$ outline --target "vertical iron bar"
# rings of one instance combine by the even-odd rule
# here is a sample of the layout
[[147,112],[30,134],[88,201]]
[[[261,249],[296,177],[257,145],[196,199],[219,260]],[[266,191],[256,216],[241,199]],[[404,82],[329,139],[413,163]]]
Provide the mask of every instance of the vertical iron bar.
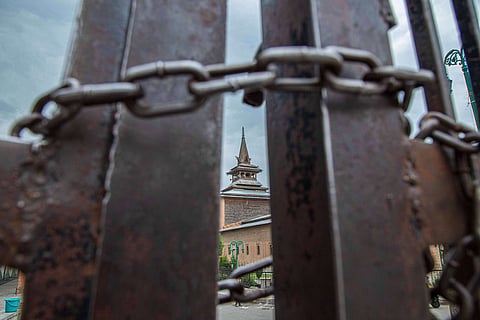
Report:
[[[81,111],[76,118],[58,131],[46,144],[36,147],[18,145],[9,152],[9,148],[1,143],[2,154],[8,151],[8,157],[14,157],[16,151],[22,151],[24,159],[18,159],[15,168],[3,161],[2,166],[18,176],[14,185],[16,192],[7,188],[8,201],[2,201],[2,205],[8,205],[10,211],[2,212],[2,217],[10,215],[12,226],[9,233],[2,232],[2,241],[6,241],[4,235],[16,237],[17,246],[10,245],[6,259],[26,273],[22,318],[27,319],[86,319],[88,315],[95,268],[95,256],[99,224],[104,194],[104,184],[112,135],[113,117],[113,107],[102,106]],[[67,65],[66,76],[72,76],[83,82],[109,82],[118,80],[124,50],[126,25],[128,20],[130,0],[110,0],[106,1],[84,0],[70,56]]]
[[[355,95],[326,90],[325,102],[330,113],[331,131],[337,203],[341,238],[346,312],[346,319],[426,319],[428,312],[424,281],[425,273],[421,251],[427,245],[421,235],[422,228],[422,218],[416,209],[415,185],[408,183],[405,176],[412,160],[404,147],[409,139],[404,132],[401,119],[403,111],[399,107],[395,95]],[[392,64],[387,34],[392,22],[389,1],[365,0],[316,0],[320,41],[322,46],[335,45],[357,48],[371,51],[385,64]],[[343,74],[348,77],[361,77],[363,70],[355,65],[345,64]]]
[[[98,232],[104,194],[104,183],[112,139],[113,115],[113,107],[104,106],[99,108],[84,110],[57,134],[57,143],[47,147],[39,156],[40,160],[46,159],[43,169],[47,176],[48,183],[45,187],[44,221],[36,231],[38,242],[32,262],[32,271],[26,274],[25,300],[23,314],[24,319],[86,319],[90,307],[92,286],[95,269],[95,255],[98,238]],[[88,83],[115,81],[119,79],[126,38],[125,30],[129,19],[130,0],[113,1],[109,0],[105,1],[84,0],[82,7],[66,74]],[[30,171],[33,176],[37,173],[38,168],[32,167]]]
[[[221,102],[218,97],[210,99],[201,109],[194,112],[161,118],[141,119],[122,111],[116,139],[117,145],[114,156],[106,214],[102,229],[103,233],[102,246],[99,251],[100,267],[97,282],[96,302],[93,312],[95,319],[215,319],[219,188],[219,174],[221,129]],[[225,0],[177,1],[137,0],[127,66],[161,60],[193,59],[205,64],[224,62],[225,28]],[[188,92],[184,91],[186,80],[177,77],[156,81],[146,81],[144,84],[152,103],[186,98]]]
[[22,231],[22,217],[20,214],[23,204],[18,197],[19,189],[24,186],[19,183],[22,176],[22,170],[25,165],[32,161],[30,144],[22,143],[18,141],[6,141],[0,140],[0,150],[2,157],[2,163],[0,167],[0,264],[3,265],[3,272],[0,272],[1,279],[5,278],[7,268],[10,266],[15,267],[23,271],[27,269],[26,261],[19,257],[22,253],[21,237]]
[[455,116],[450,95],[450,86],[443,63],[443,59],[431,7],[429,0],[406,0],[412,32],[418,57],[418,61],[421,68],[432,70],[436,76],[436,82],[428,84],[424,87],[428,110],[441,112],[453,117]]
[[[339,299],[341,290],[336,269],[340,265],[335,250],[333,220],[336,212],[330,191],[334,189],[328,169],[330,160],[328,117],[320,107],[322,99],[320,92],[308,93],[293,93],[276,92],[267,94],[267,120],[270,175],[275,294],[275,318],[279,320],[286,319],[342,319],[343,307]],[[314,46],[318,40],[318,34],[312,26],[312,3],[308,0],[296,1],[280,0],[278,1],[262,1],[263,29],[264,47],[287,45],[305,45]],[[293,76],[313,74],[314,69],[296,66],[282,66],[283,75]]]
[[[480,32],[478,24],[478,17],[472,0],[452,0],[456,17],[461,37],[462,45],[461,56],[462,54],[462,67],[470,98],[477,128],[480,128],[479,114],[477,108],[480,103]],[[478,304],[478,296],[474,299],[476,301],[473,314],[471,319],[476,319],[480,318],[480,308]],[[459,277],[464,276],[467,280],[473,274],[473,270],[465,269],[460,272]]]
[[[421,253],[424,243],[421,237],[421,222],[413,208],[412,187],[403,179],[409,160],[406,149],[401,147],[407,142],[395,96],[366,96],[340,93],[326,90],[323,100],[319,94],[289,93],[272,93],[267,96],[267,117],[271,182],[276,298],[276,319],[307,318],[344,319],[427,319],[426,289],[423,282],[425,273]],[[341,1],[314,0],[310,2],[295,2],[295,6],[288,1],[263,1],[264,47],[279,45],[338,45],[370,50],[386,64],[391,63],[386,32],[393,22],[388,1],[345,0]],[[359,77],[363,70],[356,66],[345,65],[344,76]],[[285,73],[307,72],[297,65],[291,69],[283,68]]]
[[465,80],[466,80],[472,106],[475,117],[477,128],[480,128],[480,122],[477,107],[480,102],[480,32],[478,24],[478,18],[474,7],[473,0],[452,0],[453,4],[463,46],[463,54],[465,55],[466,65],[463,64]]

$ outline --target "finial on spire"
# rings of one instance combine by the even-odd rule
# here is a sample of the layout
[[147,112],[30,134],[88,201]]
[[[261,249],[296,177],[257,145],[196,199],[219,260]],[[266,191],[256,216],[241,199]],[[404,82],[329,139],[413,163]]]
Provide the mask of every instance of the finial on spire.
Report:
[[242,163],[246,164],[250,164],[250,160],[246,143],[244,132],[244,128],[242,125],[242,134],[239,156],[235,158],[237,158],[238,164]]
[[240,190],[248,190],[258,192],[265,192],[269,189],[262,186],[261,182],[257,181],[257,174],[263,171],[259,167],[251,163],[247,147],[245,135],[245,130],[242,125],[242,136],[240,146],[239,154],[240,155],[236,156],[237,161],[237,165],[228,171],[227,174],[232,176],[232,183],[226,188],[221,191],[226,192],[233,189]]

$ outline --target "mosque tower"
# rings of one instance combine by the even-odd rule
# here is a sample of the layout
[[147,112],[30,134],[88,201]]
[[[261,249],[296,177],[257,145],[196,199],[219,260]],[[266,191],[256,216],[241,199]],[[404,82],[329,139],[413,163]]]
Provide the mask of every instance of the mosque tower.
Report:
[[257,176],[262,170],[258,166],[251,163],[245,137],[244,129],[242,126],[242,135],[239,153],[236,158],[237,162],[236,166],[230,169],[226,174],[231,176],[231,181],[230,185],[223,189],[220,194],[220,227],[222,227],[248,220],[262,218],[268,218],[270,213],[270,195],[267,187],[265,187],[257,180]]
[[231,184],[221,191],[226,192],[232,190],[244,190],[256,192],[265,192],[269,189],[262,186],[262,183],[257,180],[257,174],[263,171],[256,165],[252,164],[249,155],[245,138],[244,129],[242,126],[242,135],[239,153],[240,154],[236,157],[237,161],[237,165],[228,171],[227,174],[232,176],[231,180]]

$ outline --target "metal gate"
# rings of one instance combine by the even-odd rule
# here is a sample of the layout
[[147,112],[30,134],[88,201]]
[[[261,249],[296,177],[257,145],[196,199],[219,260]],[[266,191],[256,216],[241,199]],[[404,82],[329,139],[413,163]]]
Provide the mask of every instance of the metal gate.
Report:
[[[239,269],[229,279],[216,283],[221,125],[221,93],[246,89],[245,101],[257,106],[266,96],[269,149],[276,319],[430,319],[425,275],[430,269],[426,252],[429,244],[445,244],[451,249],[446,268],[432,294],[439,294],[460,308],[456,319],[478,319],[480,315],[480,233],[478,133],[454,122],[453,113],[429,1],[407,1],[421,68],[433,70],[408,71],[392,68],[386,31],[394,24],[388,0],[262,0],[263,45],[254,61],[240,65],[223,66],[225,37],[225,1],[84,0],[64,83],[35,102],[32,114],[18,121],[12,132],[17,136],[27,129],[44,137],[33,145],[16,141],[0,141],[2,160],[0,168],[1,225],[0,230],[1,263],[19,268],[26,276],[23,319],[214,319],[216,301],[247,300],[272,293],[269,288],[245,293],[234,278],[272,263],[270,259]],[[477,99],[480,93],[479,34],[472,0],[453,0]],[[423,119],[417,140],[408,139],[408,123],[403,115],[414,87],[424,85],[430,113]],[[49,101],[57,104],[57,113],[46,117],[44,110]],[[231,289],[227,296],[217,296],[217,289]],[[421,141],[429,136],[433,143]],[[200,243],[206,250],[196,250]]]

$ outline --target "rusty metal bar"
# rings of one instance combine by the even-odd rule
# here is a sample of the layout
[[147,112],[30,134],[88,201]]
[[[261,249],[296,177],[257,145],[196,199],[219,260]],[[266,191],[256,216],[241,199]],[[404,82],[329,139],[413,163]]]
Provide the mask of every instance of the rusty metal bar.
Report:
[[[328,91],[326,101],[331,117],[331,131],[336,190],[345,288],[346,319],[426,319],[428,314],[424,282],[424,269],[421,253],[424,243],[417,236],[420,228],[416,214],[411,205],[415,200],[411,193],[411,185],[402,180],[408,158],[405,150],[400,147],[407,138],[402,128],[401,114],[394,96],[347,95]],[[391,64],[387,33],[391,25],[389,1],[344,0],[340,1],[317,0],[318,27],[322,46],[339,45],[369,50],[379,57],[383,64]],[[346,65],[344,73],[353,76],[362,74],[358,67]]]
[[[271,178],[275,278],[276,290],[276,319],[324,317],[330,319],[427,319],[427,307],[421,251],[426,244],[415,237],[418,232],[417,218],[410,206],[409,185],[401,179],[407,158],[406,150],[399,147],[407,138],[402,130],[401,117],[393,96],[364,96],[327,91],[324,103],[319,95],[275,93],[267,96],[267,116]],[[386,33],[392,22],[388,1],[333,1],[319,0],[293,5],[286,1],[263,1],[264,29],[264,47],[279,45],[337,45],[371,50],[385,63],[391,62]],[[348,65],[343,74],[350,76],[361,74],[362,68]],[[291,72],[306,72],[300,69]]]
[[429,111],[436,111],[444,113],[454,118],[453,106],[450,96],[450,86],[443,63],[443,59],[440,48],[439,40],[429,0],[406,0],[412,32],[415,44],[419,64],[421,68],[432,70],[435,73],[437,80],[433,83],[426,85],[424,89],[427,103],[427,107]]
[[[334,234],[335,205],[332,201],[330,191],[333,187],[329,174],[329,142],[328,115],[323,113],[320,106],[322,100],[320,92],[308,93],[279,93],[267,93],[267,119],[271,194],[272,230],[275,278],[275,318],[280,320],[297,318],[306,319],[313,319],[319,316],[326,319],[340,319],[343,307],[337,297],[341,295],[336,269],[339,264],[335,251]],[[264,48],[282,45],[304,45],[315,46],[317,35],[312,24],[312,2],[307,0],[297,1],[280,0],[282,1],[262,1]],[[284,76],[312,75],[314,69],[283,66]]]
[[409,158],[412,165],[406,173],[410,172],[415,179],[415,185],[412,190],[418,197],[418,216],[422,223],[422,235],[427,243],[432,244],[441,244],[454,243],[466,235],[468,230],[467,225],[469,208],[467,200],[458,183],[458,176],[451,167],[450,157],[438,144],[428,144],[414,140],[411,140],[407,146]]
[[[112,137],[113,115],[112,108],[106,106],[102,108],[84,110],[66,127],[57,134],[56,142],[42,150],[37,158],[41,166],[39,171],[45,175],[44,193],[41,206],[35,198],[30,205],[42,222],[35,225],[31,265],[26,276],[25,298],[23,315],[25,319],[86,319],[89,309],[95,265],[95,250],[98,238],[98,231],[104,193],[104,183]],[[88,0],[83,2],[66,75],[90,83],[114,81],[119,78],[126,38],[125,30],[128,22],[130,1],[92,1]],[[26,175],[39,174],[36,167],[25,170]]]
[[[26,283],[24,292],[23,319],[86,319],[91,301],[92,281],[95,269],[95,252],[104,191],[104,184],[112,135],[113,116],[112,107],[105,106],[100,109],[83,110],[68,126],[59,130],[49,143],[34,147],[17,144],[0,143],[2,160],[8,157],[9,161],[2,161],[1,181],[11,183],[2,194],[4,210],[0,213],[2,219],[11,230],[1,230],[2,248],[7,244],[2,261],[18,267],[26,273]],[[95,1],[85,0],[83,5],[74,39],[73,48],[67,67],[66,75],[75,77],[81,81],[93,83],[118,80],[126,38],[124,31],[128,22],[130,1]],[[14,175],[9,175],[5,170],[9,171]],[[15,194],[13,186],[17,188]]]
[[468,67],[468,71],[471,81],[471,87],[467,88],[473,92],[469,95],[473,98],[472,106],[476,117],[477,129],[480,125],[478,115],[478,110],[474,110],[480,105],[480,32],[478,24],[478,16],[475,10],[473,0],[452,0],[459,28],[464,52]]
[[21,141],[0,141],[0,147],[2,158],[2,164],[0,167],[0,230],[0,260],[2,265],[6,265],[13,266],[22,270],[26,270],[28,262],[20,256],[24,253],[26,243],[22,244],[23,220],[20,214],[24,205],[24,200],[18,198],[18,192],[26,187],[25,183],[30,182],[22,179],[23,173],[23,169],[29,165],[32,161],[31,148],[30,144],[19,142]]
[[[122,112],[116,138],[117,144],[114,156],[106,214],[102,230],[102,246],[99,251],[100,267],[97,279],[96,303],[93,312],[95,319],[211,319],[215,319],[217,255],[219,171],[221,132],[221,100],[213,97],[201,109],[187,114],[148,119],[139,119],[127,112]],[[224,62],[225,26],[225,0],[176,1],[136,0],[128,67],[157,60],[193,59],[205,64]],[[145,83],[146,91],[151,91],[152,101],[171,101],[185,96],[186,92],[179,90],[178,79],[168,78],[160,82]]]

